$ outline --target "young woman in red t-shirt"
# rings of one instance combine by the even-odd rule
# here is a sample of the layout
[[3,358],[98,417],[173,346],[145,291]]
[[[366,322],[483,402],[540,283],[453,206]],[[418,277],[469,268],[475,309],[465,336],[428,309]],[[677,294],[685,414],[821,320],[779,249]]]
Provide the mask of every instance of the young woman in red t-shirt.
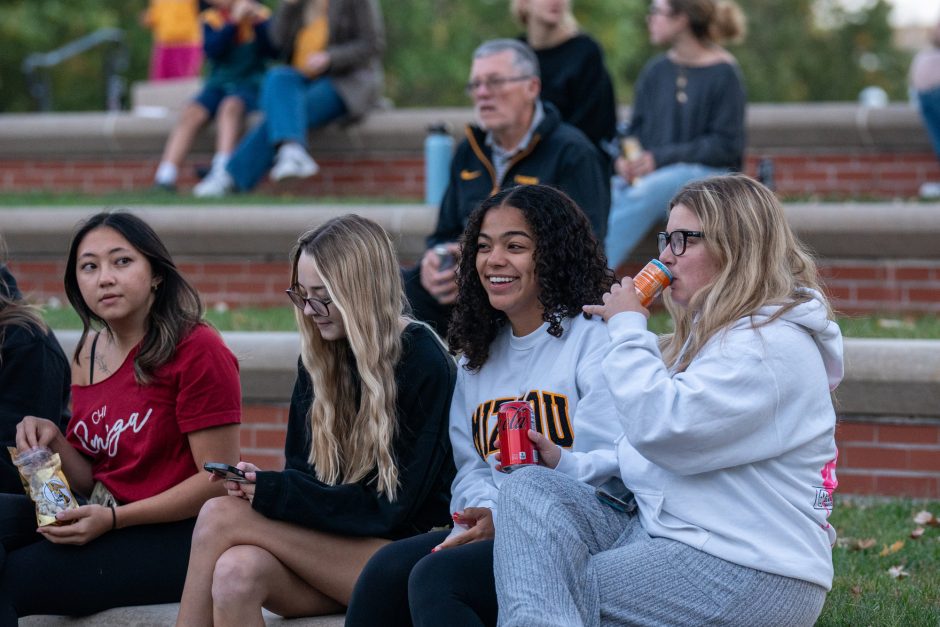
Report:
[[93,503],[56,515],[62,525],[39,527],[38,541],[8,553],[0,573],[0,622],[31,614],[86,614],[117,606],[176,601],[181,595],[195,516],[206,499],[225,493],[222,485],[210,481],[201,469],[204,461],[238,462],[239,454],[240,388],[237,361],[217,333],[201,321],[202,307],[197,293],[180,274],[161,240],[145,222],[129,213],[98,213],[81,225],[70,246],[65,275],[66,295],[84,324],[72,363],[73,416],[64,435],[50,420],[28,416],[17,425],[16,444],[21,451],[43,445],[60,455],[63,469],[73,490],[80,495],[104,494]]

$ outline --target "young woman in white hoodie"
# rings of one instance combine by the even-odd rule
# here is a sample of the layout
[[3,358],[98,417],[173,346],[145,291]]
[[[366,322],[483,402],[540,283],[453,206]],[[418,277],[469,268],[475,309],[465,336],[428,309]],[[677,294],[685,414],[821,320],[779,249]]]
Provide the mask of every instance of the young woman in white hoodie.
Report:
[[501,625],[639,624],[812,625],[820,612],[833,577],[831,549],[836,534],[827,521],[835,487],[835,416],[830,393],[842,378],[842,338],[818,283],[814,262],[789,229],[779,202],[768,189],[744,175],[714,177],[688,184],[672,200],[666,232],[659,234],[660,258],[675,277],[666,297],[676,331],[659,339],[646,329],[649,312],[640,305],[629,278],[603,296],[603,304],[583,308],[606,319],[611,342],[602,367],[617,406],[624,434],[617,444],[621,477],[636,499],[622,505],[600,502],[592,490],[560,474],[527,469],[509,477],[502,485],[494,554]]

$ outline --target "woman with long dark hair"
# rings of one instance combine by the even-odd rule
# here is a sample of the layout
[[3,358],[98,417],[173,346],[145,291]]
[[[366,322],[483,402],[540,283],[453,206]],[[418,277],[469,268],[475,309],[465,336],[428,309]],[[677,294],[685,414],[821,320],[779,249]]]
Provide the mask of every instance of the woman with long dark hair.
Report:
[[[42,445],[58,455],[73,492],[91,499],[89,503],[57,514],[59,525],[41,526],[33,543],[8,553],[0,573],[0,622],[31,614],[83,615],[118,606],[178,601],[183,585],[195,516],[206,499],[224,493],[222,485],[212,483],[201,468],[206,461],[237,463],[239,455],[240,388],[237,362],[216,331],[202,322],[202,307],[196,290],[183,278],[157,234],[141,219],[126,212],[102,212],[85,221],[72,239],[66,265],[64,290],[84,325],[72,362],[73,415],[64,435],[52,420],[27,415],[17,426],[16,445],[21,452]],[[23,517],[34,516],[31,504],[16,496]]]
[[[495,443],[498,407],[506,401],[523,400],[531,403],[537,428],[528,432],[545,465],[589,485],[602,486],[617,474],[613,445],[616,437],[615,411],[600,368],[607,340],[604,324],[581,313],[581,303],[599,299],[614,281],[586,216],[566,194],[547,186],[518,186],[493,195],[472,213],[462,238],[457,301],[448,336],[450,348],[460,359],[457,382],[450,410],[450,435],[457,471],[450,504],[455,524],[452,530],[435,531],[382,548],[366,567],[355,590],[347,617],[347,625],[434,625],[445,619],[449,625],[495,624],[497,615],[493,570],[493,540],[497,495],[506,475],[500,471]],[[618,480],[606,488],[618,492]]]

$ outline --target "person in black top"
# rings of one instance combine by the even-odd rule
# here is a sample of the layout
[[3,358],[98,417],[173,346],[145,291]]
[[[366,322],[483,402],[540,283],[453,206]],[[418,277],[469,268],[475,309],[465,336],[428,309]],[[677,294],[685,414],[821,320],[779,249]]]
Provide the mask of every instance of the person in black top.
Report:
[[674,194],[688,181],[741,169],[745,144],[745,117],[746,95],[740,70],[734,57],[719,43],[740,39],[746,27],[739,6],[730,0],[652,0],[647,21],[652,44],[669,46],[667,52],[652,59],[644,68],[636,84],[632,118],[626,134],[636,140],[629,152],[616,160],[612,187],[612,200],[605,247],[608,262],[615,269],[626,261],[636,245],[656,223],[665,222],[667,205]]
[[[0,457],[0,493],[23,494],[23,488],[18,472],[6,452],[6,447],[15,446],[16,426],[27,414],[47,418],[64,431],[69,419],[70,366],[56,338],[37,312],[24,301],[14,277],[6,266],[0,263],[0,443],[3,447]],[[3,256],[3,242],[0,238],[0,260]]]
[[551,103],[559,110],[562,120],[578,128],[596,145],[601,147],[613,137],[616,131],[616,104],[612,81],[605,65],[603,51],[597,42],[587,34],[580,32],[572,12],[570,0],[511,0],[511,13],[527,31],[522,38],[534,51],[539,63],[541,78],[541,99]]
[[387,234],[378,225],[357,215],[337,217],[300,237],[294,251],[290,296],[300,330],[301,352],[297,380],[291,402],[283,472],[266,472],[247,462],[239,462],[248,483],[225,482],[230,495],[211,500],[203,507],[197,522],[178,622],[187,625],[260,623],[262,607],[287,617],[334,613],[346,606],[360,571],[374,552],[390,541],[414,535],[448,522],[449,485],[455,473],[448,436],[448,412],[456,375],[455,365],[438,337],[426,326],[403,316],[404,299],[397,260]]
[[485,42],[475,50],[467,91],[473,99],[477,125],[467,127],[465,140],[457,147],[451,163],[449,183],[441,205],[436,229],[427,239],[428,249],[414,269],[405,272],[405,288],[416,318],[429,322],[440,333],[445,333],[457,290],[454,265],[445,265],[435,248],[442,247],[451,256],[458,252],[458,240],[472,211],[484,200],[500,190],[520,185],[543,184],[553,186],[569,195],[587,215],[596,237],[603,239],[610,199],[604,159],[581,131],[563,122],[555,105],[539,100],[540,85],[538,61],[529,46],[515,39],[499,39]]

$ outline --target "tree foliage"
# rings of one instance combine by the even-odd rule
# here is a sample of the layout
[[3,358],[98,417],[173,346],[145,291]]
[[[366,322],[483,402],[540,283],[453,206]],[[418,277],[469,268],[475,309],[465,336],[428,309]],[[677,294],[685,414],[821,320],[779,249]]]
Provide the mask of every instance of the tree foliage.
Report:
[[[879,85],[894,98],[904,98],[908,55],[893,48],[886,0],[871,0],[858,11],[847,11],[835,0],[739,0],[750,21],[746,42],[731,49],[740,60],[751,102],[854,100],[864,85]],[[468,103],[461,86],[466,82],[472,50],[485,38],[518,36],[522,31],[509,14],[509,0],[380,0],[385,16],[388,44],[386,59],[386,95],[398,106],[460,106]],[[151,35],[139,22],[146,0],[104,3],[99,0],[7,0],[0,5],[0,111],[26,111],[34,109],[21,70],[22,60],[31,52],[47,52],[103,26],[124,28],[130,53],[128,83],[146,78]],[[647,3],[616,0],[575,0],[575,12],[583,29],[601,42],[620,102],[631,102],[633,82],[645,62],[656,52],[648,42],[645,21]],[[55,110],[100,110],[104,107],[103,50],[97,49],[69,61],[52,71]]]

